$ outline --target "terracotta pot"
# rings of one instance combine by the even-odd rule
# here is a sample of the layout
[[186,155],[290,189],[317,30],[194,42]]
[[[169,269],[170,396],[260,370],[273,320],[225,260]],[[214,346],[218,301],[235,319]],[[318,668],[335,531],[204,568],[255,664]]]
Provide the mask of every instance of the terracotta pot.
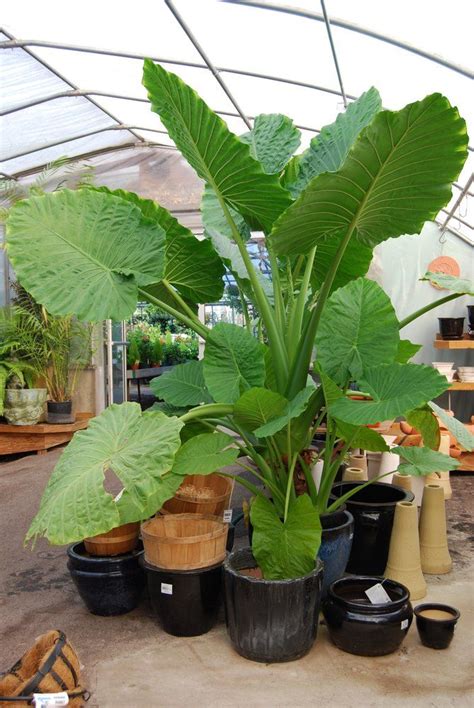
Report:
[[347,482],[361,482],[368,481],[367,469],[364,470],[360,468],[354,467],[347,467],[343,473],[342,481]]
[[431,574],[448,574],[452,568],[452,562],[449,552],[447,540],[445,501],[442,486],[430,483],[425,485],[420,518],[420,542],[421,566],[424,573]]
[[384,576],[405,585],[410,590],[410,600],[417,600],[423,598],[426,594],[427,586],[421,568],[419,535],[418,528],[418,514],[416,504],[412,502],[399,502],[396,506],[387,564]]
[[425,484],[425,478],[421,476],[414,476],[404,475],[397,472],[392,475],[392,484],[412,492],[414,495],[414,502],[419,507],[421,506],[423,493]]
[[140,525],[137,521],[117,527],[106,533],[84,539],[84,545],[86,550],[90,555],[99,556],[112,556],[129,553],[137,546]]
[[[367,473],[367,457],[365,452],[360,454],[354,453],[350,454],[349,459],[349,468],[357,468],[362,470]],[[365,479],[368,479],[366,475]]]
[[[445,499],[452,499],[452,488],[450,482],[450,471],[441,471],[427,475],[427,483],[431,483],[439,485],[443,488]],[[448,456],[450,455],[450,448],[451,438],[449,433],[441,433],[440,438],[439,452]]]

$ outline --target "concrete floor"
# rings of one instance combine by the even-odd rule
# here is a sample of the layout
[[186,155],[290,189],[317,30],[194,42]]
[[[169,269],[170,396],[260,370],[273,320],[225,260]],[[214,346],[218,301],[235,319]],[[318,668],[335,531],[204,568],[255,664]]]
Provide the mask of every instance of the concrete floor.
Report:
[[161,630],[145,602],[131,614],[114,618],[101,618],[89,614],[81,603],[67,572],[64,549],[39,541],[34,551],[22,547],[23,538],[36,509],[48,476],[60,453],[53,451],[44,456],[30,456],[0,465],[2,574],[0,585],[0,670],[7,670],[38,635],[52,628],[62,628],[74,645],[84,666],[84,682],[91,692],[90,708],[201,706],[264,707],[330,705],[335,708],[350,706],[379,707],[466,707],[474,705],[472,686],[474,607],[472,588],[473,531],[470,512],[474,491],[474,478],[466,475],[452,478],[454,497],[448,504],[449,540],[455,569],[447,576],[426,576],[430,588],[426,600],[450,603],[460,609],[462,613],[451,648],[436,652],[421,645],[414,624],[399,652],[388,656],[368,659],[343,653],[331,644],[324,626],[320,626],[317,640],[310,654],[297,662],[280,665],[261,665],[242,659],[230,647],[223,621],[207,635],[186,639],[169,636]]

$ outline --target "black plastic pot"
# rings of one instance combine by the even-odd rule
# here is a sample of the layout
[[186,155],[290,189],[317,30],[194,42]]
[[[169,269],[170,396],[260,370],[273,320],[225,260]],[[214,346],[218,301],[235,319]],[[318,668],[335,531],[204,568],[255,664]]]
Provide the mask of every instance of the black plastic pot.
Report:
[[322,528],[321,544],[318,556],[324,563],[324,572],[322,588],[322,597],[324,598],[330,585],[336,580],[343,576],[348,562],[351,550],[354,532],[354,519],[351,513],[346,510],[338,510],[338,511],[321,515],[320,517]]
[[146,573],[148,592],[151,605],[153,610],[157,616],[164,631],[175,636],[196,636],[204,634],[212,628],[217,620],[219,610],[222,600],[222,563],[207,568],[185,571],[178,571],[162,569],[147,563],[143,557],[140,562]]
[[104,616],[120,615],[131,611],[138,605],[145,586],[145,579],[143,571],[139,565],[139,560],[143,554],[141,543],[133,552],[112,557],[98,556],[91,556],[85,551],[84,544],[80,542],[72,545],[67,549],[68,561],[68,569],[81,597],[89,611],[94,614]]
[[440,332],[442,339],[449,340],[456,339],[454,340],[462,339],[463,333],[464,322],[465,318],[463,316],[458,318],[438,318],[440,328]]
[[[409,598],[409,592],[406,587],[394,581],[375,577],[347,577],[338,580],[330,586],[327,597],[323,604],[323,611],[330,637],[334,644],[340,649],[349,653],[364,656],[379,656],[389,654],[397,650],[407,633],[413,618],[413,611]],[[385,604],[371,604],[364,591],[383,580],[384,588],[392,600]]]
[[262,580],[241,574],[239,570],[256,567],[256,562],[249,547],[232,552],[224,563],[224,580],[226,619],[229,637],[236,651],[242,656],[250,660],[267,663],[292,661],[304,656],[311,648],[316,638],[322,586],[323,565],[320,559],[316,561],[315,569],[306,576],[289,580]]
[[469,329],[469,333],[472,337],[474,334],[474,305],[469,305],[471,306],[467,306],[468,313]]
[[[413,493],[395,485],[375,482],[357,492],[353,497],[346,501],[347,510],[351,512],[354,518],[354,534],[351,552],[346,569],[348,573],[359,575],[383,575],[386,567],[396,504],[400,501],[413,501],[414,497]],[[350,490],[360,486],[358,482],[344,482],[333,485],[330,499],[334,501]]]
[[50,424],[65,424],[74,423],[75,417],[72,413],[72,401],[65,401],[61,402],[53,401],[47,401],[47,422]]
[[244,519],[244,514],[241,512],[234,515],[234,517],[229,525],[226,546],[226,551],[231,552],[233,548],[236,535],[236,531],[237,527]]
[[[417,606],[414,611],[416,618],[416,623],[418,632],[423,645],[435,649],[446,649],[450,644],[453,637],[455,626],[460,616],[460,612],[455,608],[447,605],[434,603],[426,603]],[[451,618],[442,619],[423,616],[423,613],[430,610],[439,611],[450,614]]]

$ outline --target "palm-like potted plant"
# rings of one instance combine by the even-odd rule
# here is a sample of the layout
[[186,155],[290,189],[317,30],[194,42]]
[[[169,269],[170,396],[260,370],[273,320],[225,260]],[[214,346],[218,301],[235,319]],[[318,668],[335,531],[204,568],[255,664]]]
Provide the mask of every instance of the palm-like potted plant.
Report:
[[[385,451],[384,438],[366,425],[403,415],[416,421],[426,446],[403,451],[403,473],[419,475],[448,468],[453,462],[437,452],[438,428],[429,401],[448,388],[447,380],[430,367],[408,363],[417,348],[399,336],[404,325],[428,311],[428,307],[399,322],[389,299],[380,286],[365,277],[376,245],[389,238],[419,231],[450,199],[452,186],[467,156],[466,124],[444,96],[433,94],[396,112],[382,110],[378,92],[371,88],[319,134],[304,153],[294,157],[301,136],[289,118],[280,115],[258,116],[251,132],[238,138],[182,80],[147,59],[143,76],[152,106],[182,154],[206,184],[201,210],[207,239],[200,241],[159,205],[128,192],[89,188],[28,199],[12,208],[7,225],[8,255],[27,289],[55,315],[74,313],[83,320],[127,319],[139,300],[148,300],[189,327],[205,340],[204,360],[187,363],[160,377],[153,388],[164,401],[161,409],[139,416],[131,403],[109,409],[72,441],[52,476],[28,536],[44,534],[54,542],[66,542],[153,514],[176,490],[183,475],[213,471],[225,465],[237,447],[241,466],[251,468],[257,483],[240,480],[255,494],[250,513],[253,530],[252,550],[230,555],[225,567],[230,637],[240,653],[260,661],[297,658],[308,650],[316,635],[321,570],[316,561],[321,535],[320,514],[338,508],[348,495],[329,501],[336,470],[350,446]],[[196,304],[220,298],[225,268],[233,274],[241,298],[246,327],[222,323],[209,330],[196,316]],[[322,480],[317,492],[307,465],[302,464],[309,493],[295,494],[294,471],[323,419],[327,427]],[[264,233],[272,279],[265,279],[252,263],[245,244],[253,229]],[[104,464],[113,469],[125,487],[118,500],[103,489]],[[110,455],[109,446],[116,450],[128,424],[141,443],[127,455]],[[473,287],[447,277],[443,284],[454,291],[444,301]],[[367,394],[368,401],[352,400],[350,386],[355,383]],[[241,569],[258,565],[264,579],[242,575]],[[250,590],[266,599],[256,612]],[[61,242],[60,256],[52,263],[47,255]],[[307,376],[312,362],[320,383]],[[253,631],[241,632],[239,625],[248,621]],[[239,437],[226,436],[220,426],[233,430]],[[162,431],[174,430],[172,446]],[[108,429],[108,436],[98,436],[101,425]],[[257,327],[249,315],[251,310],[258,315]],[[85,504],[94,516],[81,514]],[[83,464],[85,450],[92,464]]]

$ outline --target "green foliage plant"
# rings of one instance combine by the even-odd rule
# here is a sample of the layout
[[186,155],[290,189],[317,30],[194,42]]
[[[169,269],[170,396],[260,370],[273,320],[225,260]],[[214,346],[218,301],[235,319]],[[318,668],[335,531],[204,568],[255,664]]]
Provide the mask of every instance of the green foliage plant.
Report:
[[[256,483],[238,478],[252,493],[253,552],[267,579],[299,577],[313,569],[320,541],[320,514],[335,509],[348,495],[331,504],[328,497],[338,468],[351,446],[378,451],[388,449],[383,437],[367,425],[399,416],[415,416],[426,446],[401,450],[404,474],[418,475],[454,467],[456,463],[438,452],[431,401],[448,388],[448,381],[433,368],[409,362],[417,348],[399,335],[404,324],[425,313],[428,307],[399,323],[390,299],[379,285],[365,277],[376,245],[390,238],[416,233],[451,200],[451,186],[466,160],[468,139],[464,120],[444,96],[434,93],[397,111],[382,110],[378,91],[370,89],[311,141],[309,148],[296,156],[300,132],[286,116],[259,116],[251,133],[239,139],[181,78],[146,59],[143,80],[152,106],[179,150],[206,185],[201,206],[206,239],[199,240],[160,205],[128,192],[89,188],[31,198],[12,208],[7,225],[7,252],[26,288],[55,315],[75,314],[84,320],[125,319],[134,312],[137,300],[147,300],[196,332],[205,342],[204,360],[188,362],[155,380],[154,391],[164,402],[142,416],[131,403],[109,408],[73,439],[54,471],[27,537],[45,534],[53,543],[65,542],[110,529],[112,523],[142,519],[160,508],[187,473],[215,471],[239,456],[238,465],[253,472]],[[250,302],[257,324],[247,315],[245,328],[221,322],[210,330],[196,317],[197,303],[218,301],[222,294],[224,269],[231,271],[242,297],[243,311]],[[318,491],[303,456],[323,420],[328,432],[320,457],[325,465]],[[266,279],[253,265],[245,245],[254,229],[263,233],[272,277]],[[111,468],[124,484],[123,495],[115,499],[103,489],[104,468]],[[298,464],[304,472],[308,491],[297,496],[294,480]],[[450,284],[450,299],[473,289]],[[350,389],[355,383],[368,400],[355,400]],[[317,383],[307,374],[313,361]]]

